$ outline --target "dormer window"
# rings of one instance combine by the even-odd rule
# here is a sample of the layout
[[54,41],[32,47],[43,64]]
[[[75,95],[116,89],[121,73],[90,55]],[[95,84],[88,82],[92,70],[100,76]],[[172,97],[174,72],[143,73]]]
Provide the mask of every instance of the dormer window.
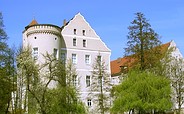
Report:
[[76,35],[77,30],[75,28],[73,32],[74,32],[74,35]]

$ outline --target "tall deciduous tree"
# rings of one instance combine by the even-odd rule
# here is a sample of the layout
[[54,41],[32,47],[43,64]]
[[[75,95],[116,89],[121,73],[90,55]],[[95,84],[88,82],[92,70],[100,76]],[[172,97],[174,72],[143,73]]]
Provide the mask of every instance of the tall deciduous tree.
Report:
[[94,62],[92,74],[91,79],[91,84],[90,88],[91,94],[90,92],[89,96],[94,99],[93,100],[94,105],[96,105],[95,110],[94,109],[93,113],[97,113],[104,114],[109,111],[110,105],[110,91],[111,87],[110,80],[110,75],[107,69],[107,66],[106,66],[104,61],[99,57],[101,57],[100,55],[98,56],[97,57]]
[[[32,53],[31,48],[22,48],[24,49],[20,49],[18,54],[17,57],[17,71],[18,69],[17,76],[17,105],[17,109],[21,112],[19,113],[24,113],[26,111],[30,111],[30,107],[34,106],[30,103],[29,100],[30,99],[36,102],[34,97],[38,95],[40,94],[38,92],[37,94],[39,84],[40,82],[38,74],[39,73],[38,69],[38,65],[36,65],[36,63],[32,56]],[[36,98],[36,100],[40,100],[37,97]],[[35,108],[36,107],[32,108],[34,110]],[[35,106],[35,103],[34,105]]]
[[122,83],[114,88],[114,94],[116,99],[115,100],[112,108],[112,112],[117,113],[129,112],[133,111],[132,112],[138,111],[140,114],[147,113],[158,112],[165,112],[163,111],[168,110],[171,108],[172,104],[170,97],[171,91],[170,85],[170,81],[165,77],[161,76],[158,76],[150,72],[145,72],[147,71],[142,72],[138,71],[130,71],[127,76]]
[[162,43],[159,41],[159,37],[157,33],[152,29],[150,24],[149,24],[147,19],[145,17],[143,13],[139,12],[134,15],[136,15],[135,19],[131,22],[132,25],[128,27],[129,31],[127,38],[128,38],[127,47],[126,49],[125,47],[125,52],[126,56],[131,55],[133,55],[137,60],[140,69],[143,70],[147,68],[149,68],[154,67],[156,62],[160,57],[160,49],[157,47]]
[[[19,54],[17,59],[17,63],[19,74],[18,82],[20,89],[20,107],[24,106],[23,108],[24,112],[25,110],[29,113],[33,113],[50,114],[50,113],[55,114],[61,113],[66,114],[74,113],[77,114],[83,114],[85,113],[85,109],[83,104],[78,99],[77,92],[73,84],[72,80],[71,80],[73,75],[75,75],[75,71],[73,71],[72,65],[68,65],[71,67],[70,68],[64,66],[66,65],[62,63],[62,61],[56,59],[53,55],[48,55],[50,54],[43,55],[45,59],[45,63],[38,65],[35,60],[32,56],[32,51],[31,53],[30,48],[24,48],[24,50]],[[67,68],[69,69],[68,71]]]
[[[79,98],[78,100],[79,94],[77,90],[77,75],[76,70],[70,59],[67,62],[67,64],[63,64],[59,59],[59,61],[56,66],[56,74],[54,79],[57,83],[57,87],[51,90],[49,90],[50,94],[48,97],[50,100],[52,105],[51,105],[50,109],[51,109],[49,113],[56,114],[60,113],[67,114],[72,114],[70,113],[79,114],[85,114],[86,112],[86,110],[83,103],[82,103]],[[52,95],[53,94],[58,97],[53,98]]]

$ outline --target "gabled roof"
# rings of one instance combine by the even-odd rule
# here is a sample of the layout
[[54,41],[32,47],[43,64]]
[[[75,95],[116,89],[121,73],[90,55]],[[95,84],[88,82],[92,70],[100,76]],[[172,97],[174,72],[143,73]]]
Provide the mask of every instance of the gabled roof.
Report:
[[[62,35],[65,39],[65,36],[68,37],[68,35],[74,35],[73,30],[77,30],[78,31],[76,35],[73,37],[77,37],[84,36],[81,31],[85,30],[86,31],[85,38],[86,39],[90,39],[90,40],[92,39],[93,41],[96,40],[96,42],[91,42],[89,43],[87,48],[85,49],[92,50],[98,50],[100,52],[111,52],[111,51],[102,40],[96,33],[95,31],[86,20],[83,15],[80,14],[82,13],[78,13],[69,21],[67,23],[65,19],[63,26],[61,27],[62,31]],[[98,49],[94,48],[94,45],[98,45]],[[67,41],[66,44],[67,46]]]
[[[111,75],[114,76],[120,75],[122,71],[122,67],[128,67],[128,68],[132,67],[133,63],[135,62],[135,58],[132,56],[125,56],[127,57],[119,58],[110,62],[111,70]],[[165,53],[168,49],[171,43],[172,42],[169,42],[160,46],[162,47],[160,48],[162,53]]]

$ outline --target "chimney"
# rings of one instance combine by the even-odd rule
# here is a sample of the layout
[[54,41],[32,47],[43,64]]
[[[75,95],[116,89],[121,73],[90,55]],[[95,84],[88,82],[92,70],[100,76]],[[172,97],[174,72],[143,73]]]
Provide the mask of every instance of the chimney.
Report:
[[64,19],[63,21],[63,25],[64,27],[67,23],[66,19]]

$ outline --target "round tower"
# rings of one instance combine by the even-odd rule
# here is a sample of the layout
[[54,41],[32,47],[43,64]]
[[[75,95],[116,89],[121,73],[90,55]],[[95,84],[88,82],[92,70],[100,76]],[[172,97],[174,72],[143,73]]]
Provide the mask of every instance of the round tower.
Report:
[[42,63],[44,62],[44,58],[43,55],[47,54],[45,53],[52,54],[57,58],[60,58],[60,54],[61,42],[61,28],[55,25],[49,24],[38,24],[36,20],[35,19],[27,26],[26,26],[24,31],[23,32],[23,47],[27,47],[28,46],[32,48],[33,57],[38,61]]

